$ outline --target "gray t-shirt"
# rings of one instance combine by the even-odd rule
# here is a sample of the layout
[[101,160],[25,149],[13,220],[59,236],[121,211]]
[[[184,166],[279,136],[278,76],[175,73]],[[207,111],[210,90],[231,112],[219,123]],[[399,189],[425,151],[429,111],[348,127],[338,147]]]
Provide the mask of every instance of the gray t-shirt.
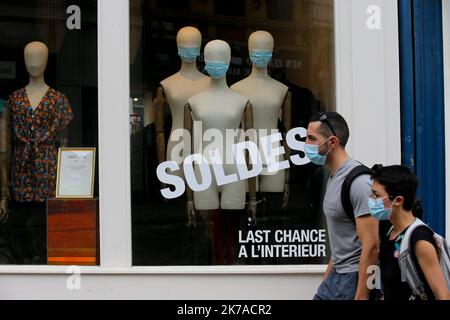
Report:
[[[339,169],[334,176],[330,176],[327,185],[323,206],[324,213],[326,217],[332,257],[333,264],[338,273],[344,273],[357,272],[359,268],[359,263],[361,252],[361,245],[358,237],[355,223],[348,217],[343,208],[341,200],[341,191],[343,182],[352,169],[361,164],[351,158]],[[353,205],[355,218],[370,214],[368,207],[368,200],[371,194],[372,181],[369,175],[362,175],[355,179],[352,184],[350,192],[350,198]]]

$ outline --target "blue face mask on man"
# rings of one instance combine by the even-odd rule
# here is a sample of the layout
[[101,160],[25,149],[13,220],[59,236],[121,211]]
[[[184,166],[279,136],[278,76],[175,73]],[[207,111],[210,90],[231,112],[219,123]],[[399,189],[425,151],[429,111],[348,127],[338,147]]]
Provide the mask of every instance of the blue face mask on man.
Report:
[[326,163],[327,157],[331,150],[328,151],[325,155],[321,155],[319,152],[319,147],[329,141],[330,138],[326,139],[323,143],[319,145],[315,145],[305,144],[304,150],[306,155],[311,161],[312,163],[317,165],[322,166]]
[[184,47],[179,47],[178,50],[178,54],[184,62],[191,63],[195,62],[198,56],[199,57],[200,55],[200,48],[195,48],[197,47],[192,48]]
[[256,67],[261,68],[267,67],[271,60],[273,55],[272,51],[264,50],[251,50],[250,53],[250,58],[253,63]]
[[376,199],[370,198],[368,201],[368,206],[370,214],[376,219],[380,221],[385,221],[390,219],[392,215],[393,207],[393,202],[391,207],[387,209],[384,206],[384,200],[389,197],[384,197],[386,198],[380,198]]
[[205,69],[212,79],[220,79],[225,77],[227,73],[229,66],[230,65],[224,62],[210,62],[206,61]]

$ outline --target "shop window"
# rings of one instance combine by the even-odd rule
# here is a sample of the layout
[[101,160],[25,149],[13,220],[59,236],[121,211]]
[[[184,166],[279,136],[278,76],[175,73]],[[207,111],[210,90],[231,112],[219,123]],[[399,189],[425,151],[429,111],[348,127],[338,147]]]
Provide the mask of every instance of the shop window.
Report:
[[[302,148],[309,119],[319,111],[335,111],[333,0],[264,1],[250,0],[234,2],[211,0],[184,0],[186,10],[161,5],[159,1],[132,0],[130,10],[130,69],[131,83],[130,116],[133,266],[283,265],[325,264],[329,261],[328,238],[321,203],[327,171],[308,162]],[[229,139],[220,135],[238,129],[256,129],[257,154],[263,154],[262,171],[245,181],[244,168],[250,169],[246,161],[238,162],[233,146],[244,141],[242,136],[236,135]],[[276,158],[281,161],[287,157],[289,167],[269,172],[268,156],[261,151],[268,145],[260,139],[270,135],[271,131],[282,133],[282,139],[274,147],[284,147],[285,154]],[[194,154],[207,161],[202,167],[197,161],[191,167],[186,159]],[[289,146],[287,136],[298,142]],[[321,13],[318,21],[314,12]],[[218,151],[207,153],[204,149]]]
[[284,21],[290,21],[292,20],[293,8],[293,1],[291,0],[280,1],[272,0],[268,0],[267,3],[268,8],[267,9],[268,15],[268,19]]
[[0,4],[0,100],[1,104],[0,147],[1,224],[0,229],[0,264],[31,265],[99,265],[98,220],[98,184],[96,178],[96,155],[98,143],[97,82],[97,2],[88,0],[3,0]]
[[215,8],[215,14],[222,15],[236,16],[240,17],[244,17],[245,13],[245,1],[234,0],[230,1],[215,0],[214,2]]

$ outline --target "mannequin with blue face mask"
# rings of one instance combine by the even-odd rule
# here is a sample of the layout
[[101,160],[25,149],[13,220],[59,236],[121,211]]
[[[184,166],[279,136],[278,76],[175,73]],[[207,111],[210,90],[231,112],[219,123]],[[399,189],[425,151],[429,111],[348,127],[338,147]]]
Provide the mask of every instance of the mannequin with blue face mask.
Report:
[[[180,147],[180,138],[176,133],[183,129],[184,111],[184,106],[187,104],[188,98],[208,88],[209,86],[209,77],[200,72],[197,67],[197,59],[200,55],[200,50],[202,43],[202,36],[199,30],[193,27],[185,27],[179,30],[176,38],[178,50],[178,55],[181,60],[181,69],[175,74],[162,81],[156,93],[156,98],[153,104],[148,103],[149,106],[156,105],[156,117],[157,147],[158,163],[171,160],[181,164],[184,158],[184,149]],[[172,119],[172,126],[170,136],[166,142],[164,132],[166,108],[169,108]],[[183,178],[183,172],[179,171],[175,174]],[[162,185],[163,189],[167,186]],[[151,94],[146,95],[151,97]]]
[[[291,130],[291,95],[288,87],[269,76],[268,68],[273,58],[274,40],[271,34],[265,31],[256,31],[250,35],[248,43],[249,53],[249,62],[252,66],[252,72],[248,77],[233,85],[232,89],[248,97],[253,106],[254,114],[254,123],[256,131],[264,130],[270,133],[273,130],[278,130],[278,120],[281,113],[282,119],[286,131]],[[283,209],[287,209],[289,194],[289,169],[281,170],[274,174],[268,174],[265,162],[263,158],[263,171],[257,180],[257,190],[261,192],[276,193],[283,193],[283,201],[282,205]],[[285,145],[286,153],[278,158],[279,163],[289,158],[290,154],[289,148]]]
[[200,55],[200,47],[189,47],[179,46],[178,49],[178,54],[183,62],[189,64],[196,62],[197,59]]
[[[230,176],[238,173],[237,166],[234,162],[233,139],[226,139],[226,141],[203,141],[203,132],[199,132],[199,126],[193,128],[193,120],[201,122],[201,127],[219,131],[225,138],[227,130],[238,130],[242,121],[247,129],[253,127],[250,104],[248,98],[230,89],[227,84],[226,76],[231,60],[231,47],[223,40],[213,40],[206,45],[204,53],[205,61],[205,70],[211,77],[209,88],[202,92],[188,99],[188,104],[185,110],[185,129],[191,132],[191,136],[199,141],[193,141],[191,145],[196,145],[204,151],[203,156],[211,163],[211,158],[207,151],[215,148],[220,150],[218,156],[225,175]],[[194,192],[187,187],[188,215],[192,221],[196,210],[222,210],[221,214],[227,214],[223,211],[236,210],[242,210],[247,207],[246,198],[246,181],[239,180],[219,187],[214,180],[211,186],[206,191]],[[256,195],[254,179],[250,179],[249,185],[250,201],[248,208],[252,217],[256,218]],[[197,165],[194,170],[196,181],[202,181],[201,173]],[[208,165],[210,172],[214,172],[212,166]],[[240,213],[234,212],[230,214],[236,215]]]

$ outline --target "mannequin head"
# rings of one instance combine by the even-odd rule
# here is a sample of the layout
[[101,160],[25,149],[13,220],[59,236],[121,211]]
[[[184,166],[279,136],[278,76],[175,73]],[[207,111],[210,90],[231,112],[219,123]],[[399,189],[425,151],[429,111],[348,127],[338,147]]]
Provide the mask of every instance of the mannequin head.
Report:
[[274,46],[274,40],[271,34],[265,31],[256,31],[250,35],[248,43],[249,51],[251,59],[254,65],[258,68],[265,68],[270,62],[272,58],[272,54]]
[[44,43],[40,42],[30,42],[25,48],[24,52],[24,56],[26,67],[30,77],[34,78],[41,77],[44,73],[47,66],[49,52],[47,47]]
[[200,49],[202,41],[202,36],[199,30],[194,27],[185,27],[180,29],[177,35],[177,43],[179,54],[183,62],[189,63],[193,63],[200,54]]
[[225,41],[219,40],[213,40],[208,43],[205,47],[204,56],[205,54],[205,61],[214,62],[223,62],[227,64],[229,64],[231,60],[231,49],[229,45]]
[[274,39],[272,35],[268,32],[264,31],[256,31],[250,35],[248,43],[249,50],[262,50],[273,51],[274,45]]
[[183,28],[179,30],[177,36],[176,40],[179,47],[200,47],[202,42],[202,36],[200,32],[197,28],[193,27],[183,27]]
[[204,55],[205,57],[206,69],[207,71],[213,79],[221,79],[225,77],[231,60],[231,49],[229,45],[225,41],[219,40],[213,40],[208,43],[205,47]]

